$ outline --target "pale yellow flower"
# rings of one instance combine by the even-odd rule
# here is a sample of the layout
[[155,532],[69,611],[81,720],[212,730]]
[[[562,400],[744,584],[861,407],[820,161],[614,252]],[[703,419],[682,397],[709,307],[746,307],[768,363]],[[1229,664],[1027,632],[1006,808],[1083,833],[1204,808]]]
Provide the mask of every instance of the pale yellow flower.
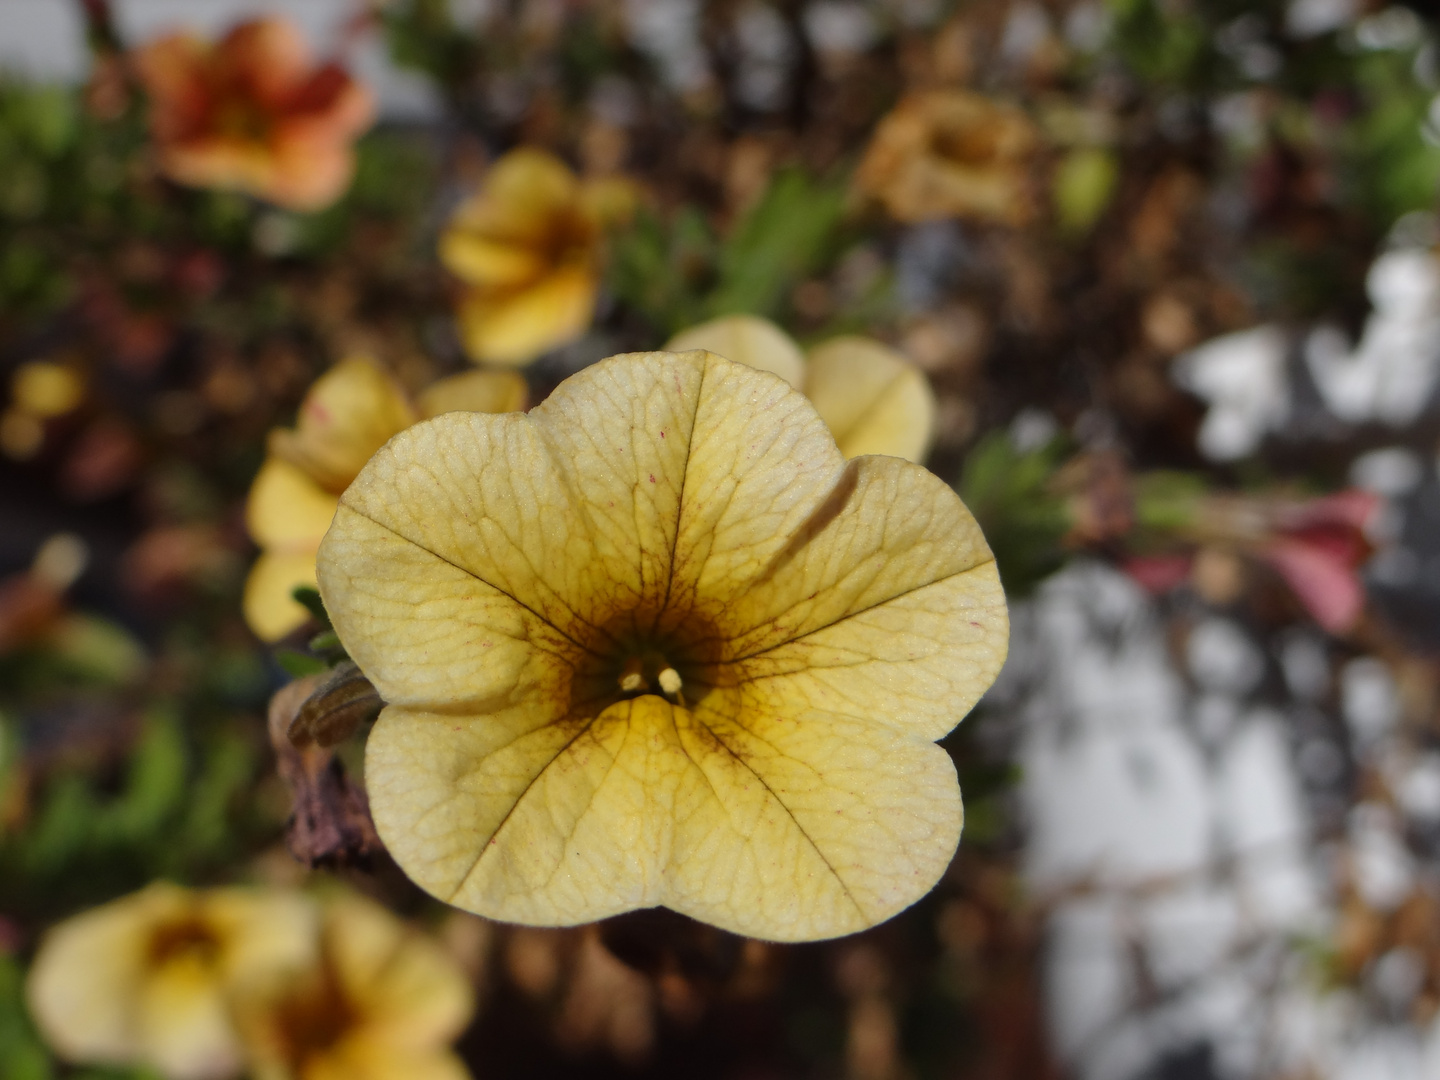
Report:
[[752,314],[721,317],[680,332],[665,345],[671,351],[703,349],[779,376],[808,396],[847,458],[867,454],[887,454],[920,463],[928,451],[935,431],[936,399],[923,372],[898,352],[873,339],[851,334],[828,340],[806,354],[778,325]]
[[742,314],[719,317],[680,331],[665,344],[666,351],[680,352],[702,349],[757,369],[775,374],[797,389],[803,390],[805,385],[805,357],[802,349],[784,330],[770,320],[758,316]]
[[880,121],[855,176],[858,189],[882,202],[891,215],[904,223],[958,217],[1020,225],[1034,214],[1027,172],[1039,143],[1037,128],[1019,107],[968,91],[940,90],[910,94]]
[[413,405],[400,386],[374,362],[359,357],[342,361],[315,382],[303,401],[295,430],[278,430],[271,433],[269,454],[251,487],[246,516],[248,530],[262,550],[247,579],[242,608],[249,626],[262,640],[276,641],[305,622],[308,612],[291,597],[294,587],[315,584],[315,554],[335,512],[339,496],[369,459],[388,439],[421,418],[456,410],[497,412],[523,409],[528,391],[523,379],[514,373],[475,371],[443,379],[424,390]]
[[489,918],[565,926],[659,904],[741,934],[777,940],[814,939],[856,931],[894,915],[933,887],[955,851],[963,815],[951,759],[936,745],[992,682],[1006,654],[1007,613],[993,559],[974,520],[951,489],[924,469],[894,457],[845,458],[807,400],[775,376],[701,351],[616,356],[577,373],[528,415],[453,414],[411,427],[379,452],[345,493],[317,560],[322,594],[345,646],[388,704],[368,738],[365,776],[378,832],[402,868],[431,894]]
[[597,298],[605,227],[628,214],[636,197],[629,183],[616,179],[582,182],[563,162],[545,151],[522,147],[503,156],[488,172],[480,189],[456,211],[440,243],[440,257],[445,266],[467,285],[458,313],[463,343],[474,360],[512,366],[526,365],[546,351],[579,337],[591,323]]
[[150,1066],[172,1080],[204,1080],[235,1075],[241,1068],[244,1053],[229,1012],[229,997],[239,986],[312,962],[317,916],[311,903],[297,894],[236,888],[194,891],[162,883],[84,913],[56,926],[44,938],[31,970],[27,990],[30,1009],[47,1043],[64,1058],[83,1063]]
[[465,1027],[474,1011],[474,994],[463,970],[432,941],[378,905],[356,896],[332,899],[325,905],[318,961],[306,969],[243,991],[236,1001],[237,1024],[245,1039],[255,1080],[468,1080],[469,1072],[448,1045]]

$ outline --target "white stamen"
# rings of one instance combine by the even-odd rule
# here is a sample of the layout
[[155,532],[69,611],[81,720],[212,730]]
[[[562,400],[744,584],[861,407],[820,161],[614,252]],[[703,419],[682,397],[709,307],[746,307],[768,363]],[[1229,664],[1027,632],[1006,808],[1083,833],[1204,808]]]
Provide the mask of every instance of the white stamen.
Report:
[[663,692],[668,695],[674,695],[678,693],[683,685],[683,681],[679,673],[672,667],[666,667],[658,674],[658,681]]
[[620,689],[624,692],[631,693],[648,689],[648,684],[644,676],[642,662],[637,658],[631,658],[625,665],[619,680]]

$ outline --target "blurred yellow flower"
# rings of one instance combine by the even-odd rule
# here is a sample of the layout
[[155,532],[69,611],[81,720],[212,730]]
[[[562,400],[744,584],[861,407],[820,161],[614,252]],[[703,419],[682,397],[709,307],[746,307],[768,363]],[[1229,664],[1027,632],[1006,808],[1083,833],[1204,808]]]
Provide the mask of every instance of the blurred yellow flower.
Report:
[[374,362],[357,356],[338,363],[312,386],[302,404],[295,429],[271,432],[268,456],[251,487],[246,516],[249,533],[262,550],[247,580],[243,601],[244,616],[252,629],[261,639],[274,642],[305,622],[308,613],[290,595],[296,586],[315,584],[315,554],[333,516],[340,495],[370,458],[388,439],[423,417],[459,410],[500,412],[525,408],[527,387],[516,373],[476,371],[442,379],[425,390],[412,405],[401,387]]
[[298,30],[289,20],[272,17],[241,22],[215,44],[184,32],[168,34],[141,47],[134,54],[134,69],[149,94],[150,126],[165,175],[184,185],[242,191],[295,210],[317,210],[330,204],[348,188],[354,169],[353,140],[372,123],[372,95],[334,63],[314,67]]
[[368,738],[365,776],[378,832],[405,872],[434,895],[488,918],[566,926],[658,904],[754,938],[804,941],[857,931],[886,919],[924,895],[948,865],[961,831],[961,798],[950,757],[936,745],[991,683],[1006,655],[1007,611],[993,560],[976,523],[950,488],[924,469],[890,456],[845,460],[809,402],[775,376],[701,351],[619,355],[579,372],[527,415],[453,414],[411,427],[378,453],[344,494],[317,561],[322,592],[344,645],[388,704]]
[[936,399],[923,372],[896,351],[869,337],[850,335],[830,339],[805,354],[789,335],[769,320],[748,314],[721,317],[680,332],[665,345],[670,351],[704,349],[749,366],[774,373],[806,393],[847,458],[868,454],[887,454],[919,463],[926,456],[935,432]]
[[757,369],[777,375],[793,387],[803,391],[805,384],[805,357],[802,349],[784,330],[770,320],[758,316],[741,314],[720,317],[685,329],[673,336],[665,345],[666,351],[679,352],[702,349]]
[[881,201],[892,216],[907,223],[961,216],[1013,225],[1023,224],[1034,213],[1027,168],[1039,142],[1036,127],[1021,108],[967,91],[939,90],[910,94],[880,121],[855,176],[859,190]]
[[135,894],[86,912],[54,927],[43,940],[30,973],[27,991],[31,1013],[48,1043],[64,1058],[83,1063],[150,1066],[172,1080],[204,1080],[235,1075],[242,1068],[243,1050],[229,1011],[229,997],[240,985],[312,963],[316,928],[314,906],[299,894],[234,888],[194,891],[158,882]]
[[329,900],[324,909],[318,960],[305,970],[243,989],[236,999],[236,1023],[244,1038],[255,1080],[468,1080],[468,1069],[447,1046],[467,1025],[474,1010],[473,992],[464,971],[433,942],[378,905],[353,895]]
[[0,451],[15,460],[25,460],[37,455],[45,441],[45,422],[71,412],[83,402],[86,394],[86,381],[79,371],[65,364],[42,360],[24,362],[16,368],[11,378],[10,406],[0,412]]
[[41,419],[48,419],[64,415],[77,407],[85,398],[86,384],[82,375],[72,367],[61,363],[37,360],[24,363],[15,368],[11,381],[11,395],[14,406]]
[[462,340],[473,359],[511,366],[525,365],[546,351],[579,337],[590,325],[596,303],[605,228],[630,214],[636,197],[632,184],[615,178],[583,182],[561,161],[545,151],[522,147],[503,156],[491,167],[480,189],[456,211],[440,242],[440,257],[445,266],[467,285],[458,312]]

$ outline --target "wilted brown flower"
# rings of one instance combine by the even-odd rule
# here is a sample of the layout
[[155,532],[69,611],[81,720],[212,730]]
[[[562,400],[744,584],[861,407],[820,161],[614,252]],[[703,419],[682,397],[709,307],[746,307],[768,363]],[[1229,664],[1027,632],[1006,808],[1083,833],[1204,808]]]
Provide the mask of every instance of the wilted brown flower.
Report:
[[879,200],[894,218],[907,222],[963,217],[1015,225],[1023,224],[1034,212],[1027,181],[1027,167],[1038,141],[1037,131],[1027,115],[1016,106],[966,91],[941,90],[908,95],[880,122],[855,177],[860,191]]

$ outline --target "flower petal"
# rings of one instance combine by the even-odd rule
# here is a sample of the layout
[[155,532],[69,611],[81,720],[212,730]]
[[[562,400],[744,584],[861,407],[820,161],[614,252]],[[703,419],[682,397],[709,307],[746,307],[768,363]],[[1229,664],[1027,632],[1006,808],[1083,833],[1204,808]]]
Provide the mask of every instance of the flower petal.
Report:
[[347,646],[389,702],[415,704],[472,697],[451,664],[427,662],[406,644],[409,637],[425,637],[424,655],[441,656],[438,636],[405,634],[408,620],[441,634],[454,632],[456,655],[481,624],[526,641],[585,643],[619,610],[652,622],[668,602],[679,619],[689,613],[696,587],[739,592],[822,502],[844,466],[831,438],[804,399],[772,376],[705,354],[632,354],[600,363],[562,386],[528,416],[454,413],[417,425],[392,440],[346,492],[322,551],[321,589],[343,623]]
[[542,244],[549,240],[557,218],[570,215],[580,195],[580,185],[573,172],[560,160],[548,152],[529,147],[522,147],[502,156],[485,175],[482,188],[457,211],[449,228],[476,232],[493,240],[506,240],[526,245]]
[[267,145],[253,140],[206,134],[195,138],[173,141],[160,147],[161,170],[176,182],[190,186],[237,191],[258,192],[267,190],[274,181],[274,158]]
[[462,1031],[476,1007],[472,989],[462,970],[435,942],[378,905],[355,895],[332,899],[326,906],[324,929],[327,953],[348,999],[365,1005],[367,1038],[396,1050],[426,1050],[446,1043]]
[[1365,599],[1364,589],[1353,565],[1321,547],[1298,540],[1280,538],[1266,546],[1260,557],[1275,568],[1318,624],[1332,634],[1341,634],[1351,629],[1363,611]]
[[544,248],[486,236],[475,230],[449,229],[442,238],[438,249],[441,262],[452,273],[468,284],[495,288],[518,287],[532,282],[543,275],[549,265]]
[[[329,1053],[313,1056],[306,1064],[303,1080],[471,1080],[471,1074],[458,1056],[448,1051],[436,1050],[415,1051],[408,1048],[395,1048],[379,1040],[364,1038],[345,1039]],[[273,1080],[270,1075],[260,1075],[256,1080]],[[287,1074],[276,1074],[274,1080]]]
[[215,47],[216,58],[224,73],[244,87],[259,101],[273,108],[282,107],[296,86],[302,82],[310,65],[309,51],[298,27],[288,19],[273,16],[248,20],[234,26]]
[[267,172],[264,182],[253,187],[254,193],[280,206],[302,212],[319,211],[331,205],[349,188],[356,166],[356,159],[348,140],[331,132],[326,123],[305,118],[279,120],[270,140]]
[[592,721],[538,728],[516,738],[496,730],[495,718],[450,717],[389,709],[377,724],[367,749],[367,776],[384,780],[371,792],[378,826],[407,873],[431,892],[487,917],[544,925],[578,924],[658,903],[742,934],[776,940],[808,940],[851,932],[884,920],[928,891],[948,863],[960,835],[960,797],[948,755],[934,744],[847,718],[814,713],[733,720],[722,707],[691,712],[652,694],[616,703]]
[[846,335],[823,343],[809,353],[806,392],[847,458],[867,454],[888,454],[915,462],[923,460],[934,433],[936,400],[923,373],[897,352],[870,338]]
[[705,357],[704,379],[695,406],[695,420],[683,482],[685,495],[675,542],[667,621],[672,626],[702,607],[713,619],[721,619],[727,606],[749,588],[828,504],[844,473],[844,461],[830,433],[806,398],[773,376],[711,355]]
[[163,1076],[177,1080],[218,1080],[238,1073],[243,1060],[242,1048],[232,1024],[223,988],[208,968],[201,963],[180,961],[166,964],[133,992],[125,1007],[132,1010],[142,1049],[136,1060],[154,1066]]
[[251,569],[246,581],[242,603],[242,611],[247,624],[261,641],[276,642],[304,624],[310,617],[309,612],[293,598],[293,590],[298,586],[316,586],[315,552],[279,553],[263,551]]
[[307,472],[283,459],[270,458],[263,464],[252,485],[246,507],[246,524],[252,538],[263,547],[289,552],[314,552],[329,526],[338,503],[338,497],[322,488]]
[[803,388],[806,375],[804,356],[795,341],[773,322],[753,315],[734,315],[721,317],[689,328],[675,335],[665,346],[667,350],[675,352],[703,349],[736,362],[775,374],[797,389]]
[[[544,583],[525,581],[526,546],[536,546],[542,500],[496,522],[470,516],[480,526],[474,546],[445,519],[437,518],[432,524],[387,511],[362,491],[352,500],[348,493],[322,546],[318,569],[322,594],[348,651],[387,702],[401,704],[441,703],[457,711],[486,712],[513,706],[533,711],[535,724],[548,723],[564,711],[573,664],[581,648],[561,627],[581,631],[581,625]],[[401,446],[401,450],[435,450],[434,506],[461,515],[464,493],[439,486],[458,477],[441,471],[453,441],[426,438]],[[540,548],[541,565],[564,566],[564,543]],[[401,458],[400,470],[419,469],[415,461]],[[490,504],[510,510],[502,494]],[[507,528],[518,531],[518,544],[506,534]],[[490,475],[506,468],[503,456]],[[448,414],[469,419],[486,414]]]
[[388,439],[414,422],[416,416],[400,386],[374,362],[363,357],[351,357],[335,365],[313,384],[302,403],[295,430],[272,433],[270,452],[302,468],[324,488],[337,494],[346,488],[369,459]]
[[422,415],[427,418],[455,411],[498,413],[525,410],[530,388],[523,377],[514,371],[471,371],[442,379],[427,387],[419,396],[417,403]]
[[473,359],[509,366],[525,365],[546,351],[576,338],[586,330],[593,316],[599,281],[590,265],[563,266],[523,289],[502,291],[471,290],[460,303],[458,315],[464,346]]
[[178,96],[183,97],[201,85],[197,74],[211,52],[211,46],[202,38],[192,32],[182,30],[163,34],[135,48],[131,55],[131,62],[137,75],[148,93],[166,100]]
[[141,1042],[133,1020],[134,996],[142,980],[147,940],[145,930],[151,910],[158,905],[152,889],[86,912],[53,928],[45,937],[31,969],[27,987],[29,1009],[48,1044],[65,1059],[103,1063],[127,1063],[138,1059]]
[[933,474],[896,459],[876,456],[855,459],[836,495],[839,506],[801,535],[805,540],[727,606],[726,623],[733,628],[734,675],[718,675],[745,683],[748,712],[777,713],[816,709],[871,723],[888,725],[933,739],[942,737],[968,712],[998,674],[1007,653],[1008,617],[995,563],[977,523],[953,492]]
[[670,860],[674,875],[666,905],[741,934],[776,940],[811,940],[848,933],[880,923],[916,901],[934,886],[954,855],[963,820],[960,792],[950,755],[926,738],[880,728],[868,721],[814,711],[797,711],[792,702],[774,711],[707,702],[696,709],[697,725],[683,732],[685,751],[704,775],[710,799],[695,798],[678,816]]

